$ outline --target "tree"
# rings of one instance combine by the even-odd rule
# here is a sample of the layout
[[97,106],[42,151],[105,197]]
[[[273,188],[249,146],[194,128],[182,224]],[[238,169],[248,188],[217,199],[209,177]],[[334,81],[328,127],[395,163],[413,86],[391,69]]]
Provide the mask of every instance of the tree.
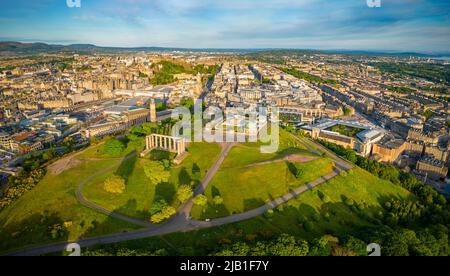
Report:
[[104,183],[104,190],[110,193],[117,194],[122,194],[125,189],[125,180],[119,176],[115,175],[106,179]]
[[270,243],[267,248],[270,255],[277,256],[306,256],[309,251],[309,246],[307,242],[303,240],[299,241],[296,241],[295,237],[286,234],[282,234],[276,241]]
[[359,256],[367,256],[367,244],[361,240],[358,239],[352,236],[349,236],[344,239],[343,247],[347,249]]
[[296,170],[295,176],[298,180],[299,179],[304,175],[304,173],[303,169],[297,167]]
[[326,237],[322,237],[319,239],[315,239],[312,244],[309,253],[309,255],[314,256],[330,256],[331,252],[331,247]]
[[182,185],[178,188],[177,193],[177,199],[182,203],[186,202],[188,199],[192,197],[193,193],[193,191],[191,187],[187,185]]
[[175,214],[176,214],[176,210],[175,208],[171,206],[168,206],[164,208],[159,212],[151,216],[151,219],[150,219],[152,223],[160,223],[169,218]]
[[171,164],[170,160],[166,159],[163,159],[162,161],[163,165],[166,170],[170,169],[171,165]]
[[42,158],[46,161],[53,159],[55,156],[55,152],[53,148],[51,149],[50,149],[44,153],[43,152]]
[[149,212],[152,216],[153,215],[160,212],[169,205],[167,203],[164,199],[158,199],[160,200],[155,200],[152,205],[150,209],[149,208]]
[[155,106],[157,112],[163,111],[167,109],[167,104],[164,102],[159,102],[161,103],[157,103]]
[[153,123],[143,123],[141,127],[142,128],[142,132],[145,134],[150,134],[155,133],[157,128],[157,124]]
[[246,256],[249,254],[250,250],[250,248],[246,243],[242,242],[237,242],[226,248],[223,250],[213,255],[220,256]]
[[191,98],[187,98],[185,97],[180,100],[180,104],[190,110],[193,108],[194,104],[194,100]]
[[206,196],[201,194],[197,196],[193,199],[193,203],[196,205],[201,206],[206,206],[208,200]]
[[117,156],[121,154],[125,149],[125,145],[122,141],[115,139],[114,139],[107,141],[104,145],[104,153],[110,156]]
[[223,198],[219,196],[215,196],[213,199],[214,206],[215,205],[219,205],[223,204]]
[[162,162],[156,161],[152,161],[147,163],[144,167],[144,171],[145,175],[149,178],[150,182],[155,185],[160,183],[163,182],[167,182],[170,176],[170,171],[166,170]]

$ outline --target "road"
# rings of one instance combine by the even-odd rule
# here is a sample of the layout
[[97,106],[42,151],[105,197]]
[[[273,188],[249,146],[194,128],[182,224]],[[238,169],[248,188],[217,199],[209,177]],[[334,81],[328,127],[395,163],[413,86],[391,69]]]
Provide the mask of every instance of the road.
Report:
[[[264,214],[267,210],[275,208],[331,179],[336,176],[343,170],[348,170],[354,167],[323,147],[309,140],[322,151],[327,153],[336,162],[336,167],[333,172],[294,190],[285,195],[270,202],[258,208],[246,212],[208,221],[198,221],[190,219],[190,211],[193,205],[192,198],[186,203],[181,206],[176,215],[161,225],[156,225],[132,218],[121,215],[96,205],[85,199],[81,193],[82,188],[84,183],[116,166],[116,164],[89,177],[82,181],[77,190],[77,196],[82,204],[105,214],[133,223],[146,227],[139,230],[89,238],[77,241],[81,247],[88,247],[101,244],[108,244],[157,236],[178,232],[185,232],[233,223],[249,219]],[[49,244],[15,251],[7,254],[13,256],[42,255],[54,252],[63,252],[69,242],[57,242],[59,243]],[[194,192],[194,196],[203,193],[207,186],[234,145],[230,143],[222,145],[222,150],[218,158],[206,175],[201,184]],[[321,153],[297,137],[293,135],[299,142],[312,151],[320,155]],[[125,159],[133,157],[132,155],[124,158]]]

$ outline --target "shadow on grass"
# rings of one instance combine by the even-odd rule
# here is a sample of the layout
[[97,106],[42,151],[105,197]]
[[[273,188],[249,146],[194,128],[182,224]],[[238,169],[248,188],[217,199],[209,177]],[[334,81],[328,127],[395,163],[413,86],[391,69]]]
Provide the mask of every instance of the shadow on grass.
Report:
[[135,218],[142,219],[142,220],[149,219],[151,215],[149,211],[147,210],[137,210],[137,203],[136,199],[129,199],[126,204],[114,210],[114,212],[118,213]]
[[185,167],[182,167],[178,175],[178,180],[181,186],[182,185],[191,185],[191,182],[192,180],[190,175]]
[[167,160],[171,160],[173,156],[172,156],[173,154],[167,151],[159,150],[155,149],[150,152],[150,158],[151,160],[160,161],[165,159]]
[[176,189],[175,185],[172,183],[166,182],[162,182],[158,184],[155,189],[155,199],[160,198],[160,199],[164,199],[166,202],[170,204],[175,199]]
[[66,227],[68,222],[66,222],[60,218],[59,214],[55,212],[45,212],[43,213],[36,213],[29,216],[16,223],[12,224],[10,223],[0,229],[0,251],[5,251],[25,246],[30,246],[36,244],[41,244],[62,241],[67,241],[69,236],[69,232]]
[[[129,177],[131,176],[135,167],[135,165],[138,159],[138,157],[139,156],[135,155],[133,156],[127,160],[123,161],[119,166],[116,171],[115,174],[125,179],[125,183],[128,184]],[[135,153],[137,152],[132,152]]]
[[304,149],[301,149],[293,147],[287,147],[289,148],[285,148],[277,152],[277,156],[276,157],[277,159],[282,158],[288,155],[293,154],[313,154],[309,151]]

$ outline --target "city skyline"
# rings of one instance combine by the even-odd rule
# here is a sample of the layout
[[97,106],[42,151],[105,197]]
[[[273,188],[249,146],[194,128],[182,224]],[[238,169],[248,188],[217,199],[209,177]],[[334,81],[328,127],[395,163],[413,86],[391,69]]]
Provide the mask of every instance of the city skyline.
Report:
[[72,44],[87,43],[101,46],[124,47],[142,47],[147,46],[189,48],[232,48],[241,49],[264,48],[284,48],[330,50],[410,51],[427,53],[440,52],[449,52],[450,37],[449,18],[450,4],[446,1],[424,1],[420,0],[382,1],[382,8],[369,8],[365,0],[352,1],[351,3],[340,3],[336,1],[313,0],[301,1],[259,1],[257,7],[253,1],[216,1],[212,3],[202,0],[179,1],[175,0],[165,1],[118,0],[108,1],[81,1],[81,8],[69,8],[64,0],[50,0],[34,2],[19,0],[12,3],[5,3],[0,15],[0,21],[4,27],[0,31],[0,41],[43,42],[54,44]]

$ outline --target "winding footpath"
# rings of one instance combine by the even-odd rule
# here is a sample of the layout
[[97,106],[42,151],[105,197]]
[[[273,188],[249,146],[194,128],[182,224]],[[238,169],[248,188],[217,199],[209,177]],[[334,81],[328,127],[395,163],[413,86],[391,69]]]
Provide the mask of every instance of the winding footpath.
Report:
[[[352,169],[353,165],[340,158],[328,150],[310,140],[307,143],[291,133],[294,138],[312,152],[321,156],[321,152],[311,146],[309,142],[315,145],[332,158],[336,165],[336,167],[334,171],[292,191],[285,195],[271,201],[256,209],[222,218],[215,219],[208,221],[199,221],[190,219],[190,212],[193,206],[193,198],[195,196],[203,193],[230,151],[235,144],[233,143],[222,144],[222,150],[218,158],[208,172],[198,187],[194,190],[194,196],[180,207],[176,215],[163,224],[159,225],[155,225],[145,221],[133,218],[108,210],[89,201],[83,196],[82,191],[84,184],[96,177],[105,173],[124,161],[134,157],[135,153],[129,155],[125,157],[109,167],[81,181],[77,189],[76,195],[78,199],[83,205],[96,210],[106,215],[144,227],[144,229],[89,238],[76,241],[81,247],[88,247],[101,244],[108,244],[157,236],[178,232],[185,232],[233,223],[249,219],[263,214],[267,211],[275,208],[331,179],[336,176],[342,171]],[[59,242],[56,243],[19,250],[6,254],[12,256],[43,255],[48,253],[65,251],[66,247],[70,242]]]

